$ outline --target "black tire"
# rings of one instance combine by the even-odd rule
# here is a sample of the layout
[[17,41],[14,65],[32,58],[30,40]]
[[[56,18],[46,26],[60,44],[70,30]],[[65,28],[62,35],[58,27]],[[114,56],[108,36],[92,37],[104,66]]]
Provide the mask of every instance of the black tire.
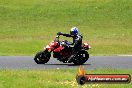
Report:
[[48,51],[47,53],[42,51],[40,52],[39,52],[35,55],[34,60],[37,64],[43,64],[47,63],[50,59],[51,55]]
[[78,52],[78,53],[75,57],[73,61],[74,64],[77,65],[82,65],[83,64],[88,60],[89,56],[88,52],[83,50],[83,51]]

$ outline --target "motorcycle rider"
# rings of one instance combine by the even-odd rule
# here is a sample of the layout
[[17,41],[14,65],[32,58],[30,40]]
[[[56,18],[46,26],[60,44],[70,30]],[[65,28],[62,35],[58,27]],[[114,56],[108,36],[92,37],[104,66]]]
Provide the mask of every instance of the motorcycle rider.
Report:
[[57,35],[62,35],[68,37],[72,37],[73,39],[73,43],[72,44],[74,48],[73,47],[73,52],[74,54],[69,58],[72,59],[81,48],[82,44],[82,37],[83,39],[82,35],[79,34],[78,29],[77,27],[73,27],[72,29],[71,27],[70,34],[62,33],[63,32],[58,32]]

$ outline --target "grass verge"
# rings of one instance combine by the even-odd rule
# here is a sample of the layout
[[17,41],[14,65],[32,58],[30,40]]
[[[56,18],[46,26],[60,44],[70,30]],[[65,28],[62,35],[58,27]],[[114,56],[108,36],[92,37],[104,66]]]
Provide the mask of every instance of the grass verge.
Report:
[[[0,88],[32,88],[77,88],[79,87],[76,82],[75,78],[78,71],[75,69],[70,70],[64,69],[61,69],[57,70],[0,70]],[[126,73],[131,75],[132,77],[132,70],[120,69],[94,69],[90,70],[87,70],[86,73],[91,74],[126,74]],[[132,83],[128,84],[87,84],[81,87],[82,88],[107,88],[105,87],[112,88],[130,88],[132,87]]]

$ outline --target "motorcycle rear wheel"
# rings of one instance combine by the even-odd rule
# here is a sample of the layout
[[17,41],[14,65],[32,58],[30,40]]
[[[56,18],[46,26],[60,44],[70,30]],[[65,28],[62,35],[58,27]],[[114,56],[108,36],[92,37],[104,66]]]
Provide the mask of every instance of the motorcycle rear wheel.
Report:
[[83,64],[88,60],[89,56],[88,52],[83,50],[83,51],[78,52],[78,54],[76,55],[74,60],[73,61],[74,64],[77,65],[82,65]]
[[47,63],[50,59],[51,55],[49,52],[46,53],[42,51],[40,52],[39,52],[35,55],[34,60],[37,64],[43,64]]

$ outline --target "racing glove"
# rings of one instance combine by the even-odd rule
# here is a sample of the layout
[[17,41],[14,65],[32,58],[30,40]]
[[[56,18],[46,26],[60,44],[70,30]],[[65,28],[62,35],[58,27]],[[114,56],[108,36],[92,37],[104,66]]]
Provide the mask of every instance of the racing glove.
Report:
[[57,35],[63,35],[63,33],[62,32],[58,32]]

